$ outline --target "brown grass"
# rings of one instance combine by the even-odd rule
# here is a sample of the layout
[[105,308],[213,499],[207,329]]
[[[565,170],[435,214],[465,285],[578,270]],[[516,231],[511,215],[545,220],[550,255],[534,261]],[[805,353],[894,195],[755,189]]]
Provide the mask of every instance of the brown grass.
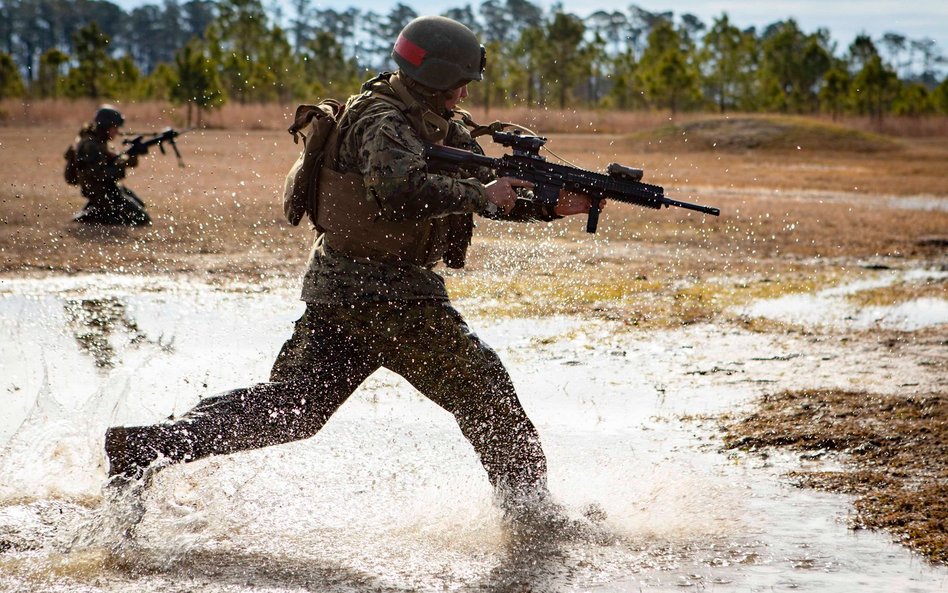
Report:
[[883,528],[895,534],[899,540],[937,563],[948,564],[948,455],[948,397],[944,394],[910,394],[884,395],[838,391],[802,391],[781,393],[764,397],[752,415],[727,426],[726,447],[757,451],[768,448],[781,447],[823,454],[830,452],[842,453],[849,470],[836,472],[795,472],[795,478],[800,485],[856,495],[854,528]]
[[[939,137],[943,138],[948,137],[948,117],[941,115],[906,117],[887,117],[881,122],[868,117],[845,116],[834,122],[849,127],[860,130],[904,138]],[[831,121],[829,117],[820,117],[825,121]]]
[[900,143],[893,139],[877,134],[816,120],[796,117],[754,116],[734,116],[726,118],[706,119],[689,122],[669,124],[635,133],[630,138],[644,140],[652,150],[673,148],[679,151],[745,152],[749,150],[780,151],[799,151],[832,147],[835,152],[868,153],[884,152],[893,153],[901,148]]
[[[544,108],[508,107],[486,110],[482,107],[467,106],[476,120],[483,123],[496,120],[519,123],[543,134],[607,133],[612,134],[628,134],[669,125],[682,125],[700,121],[727,121],[745,119],[780,119],[798,123],[817,124],[900,138],[948,138],[948,116],[890,117],[880,123],[867,117],[846,116],[834,121],[827,116],[806,116],[730,113],[723,114],[698,112],[673,114],[661,110],[623,111],[581,108],[564,110]],[[98,104],[110,101],[89,99],[71,100],[40,99],[36,100],[2,99],[0,103],[0,126],[78,127],[92,116]],[[297,104],[255,103],[243,105],[231,102],[207,115],[205,125],[212,129],[255,130],[286,130]],[[113,102],[123,111],[131,125],[147,128],[185,125],[185,108],[160,101]],[[313,97],[309,102],[317,102],[321,97]]]
[[948,278],[942,278],[916,282],[899,282],[890,286],[859,291],[846,297],[849,301],[859,306],[887,306],[912,300],[927,298],[944,298],[948,293]]
[[[809,273],[818,261],[860,261],[878,257],[913,258],[934,266],[943,261],[948,212],[895,207],[902,199],[916,195],[948,196],[948,178],[942,170],[948,151],[948,141],[927,141],[903,146],[896,158],[886,154],[855,155],[824,150],[795,151],[785,154],[683,153],[639,152],[636,145],[619,136],[563,135],[550,140],[561,155],[582,165],[598,169],[613,160],[646,168],[646,180],[664,185],[669,196],[721,207],[720,219],[676,209],[654,211],[616,203],[607,205],[596,237],[582,233],[583,222],[575,217],[548,225],[515,225],[482,221],[470,260],[470,272],[489,274],[494,265],[631,287],[640,275],[659,283],[755,273],[774,282]],[[145,229],[99,229],[73,224],[69,217],[84,204],[76,189],[61,182],[62,152],[74,135],[74,129],[0,128],[3,182],[0,188],[0,271],[60,270],[190,271],[296,275],[306,255],[310,232],[283,222],[279,198],[285,173],[299,150],[285,131],[195,131],[179,139],[187,168],[178,168],[173,157],[151,153],[126,181],[148,204],[156,225]]]
[[[621,112],[602,110],[557,110],[514,108],[492,109],[487,113],[481,108],[471,108],[475,121],[484,122],[498,120],[518,123],[542,133],[624,133],[665,124],[672,120],[682,122],[708,117],[700,114],[684,114],[671,119],[668,113],[654,112]],[[101,101],[87,100],[43,100],[24,102],[19,100],[8,99],[0,101],[0,125],[11,126],[78,127],[90,118]],[[206,127],[213,129],[254,130],[286,130],[297,105],[230,103],[206,116]],[[125,116],[130,126],[155,127],[184,125],[186,109],[163,102],[146,101],[142,102],[115,102]]]
[[[58,128],[78,128],[92,118],[99,104],[109,101],[83,100],[56,100],[48,99],[24,102],[19,100],[5,99],[0,102],[0,126]],[[253,130],[284,130],[290,125],[296,105],[262,104],[229,104],[220,109],[206,114],[204,124],[207,129]],[[186,108],[156,101],[138,102],[112,102],[124,113],[129,131],[156,129],[168,126],[181,127],[186,126]]]

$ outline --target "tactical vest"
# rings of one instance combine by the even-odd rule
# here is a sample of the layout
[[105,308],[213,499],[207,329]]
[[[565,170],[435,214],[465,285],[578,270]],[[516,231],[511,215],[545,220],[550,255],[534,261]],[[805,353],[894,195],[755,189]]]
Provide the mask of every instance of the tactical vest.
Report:
[[[460,214],[417,221],[389,221],[382,218],[379,206],[368,194],[361,174],[336,171],[342,126],[337,126],[327,142],[327,153],[319,174],[316,228],[324,234],[324,243],[331,249],[353,257],[364,257],[381,261],[403,261],[422,266],[432,266],[443,259],[449,267],[459,268],[463,266],[473,227],[472,214]],[[431,120],[418,121],[418,111],[401,98],[412,99],[395,88],[395,95],[371,90],[350,98],[344,110],[345,120],[356,121],[373,101],[382,100],[394,106],[404,113],[414,128],[431,124]]]

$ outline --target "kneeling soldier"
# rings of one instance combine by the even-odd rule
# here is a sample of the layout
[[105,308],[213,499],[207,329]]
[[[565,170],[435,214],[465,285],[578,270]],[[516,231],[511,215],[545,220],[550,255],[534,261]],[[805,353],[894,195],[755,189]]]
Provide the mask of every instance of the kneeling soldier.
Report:
[[103,105],[96,111],[93,121],[82,128],[74,145],[67,153],[67,180],[70,180],[69,167],[74,169],[74,180],[80,187],[82,195],[89,202],[74,218],[77,222],[96,224],[138,226],[151,224],[151,220],[138,196],[118,181],[126,176],[126,168],[138,166],[138,155],[117,154],[110,149],[109,142],[114,140],[124,122],[122,114],[111,105]]

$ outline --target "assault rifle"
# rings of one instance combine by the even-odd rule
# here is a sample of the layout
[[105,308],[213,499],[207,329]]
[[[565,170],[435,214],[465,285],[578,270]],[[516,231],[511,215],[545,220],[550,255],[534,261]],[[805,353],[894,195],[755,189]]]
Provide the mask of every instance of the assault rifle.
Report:
[[[130,146],[123,153],[129,156],[135,156],[147,153],[149,147],[156,145],[158,146],[162,154],[166,154],[164,143],[170,144],[177,158],[178,165],[184,168],[184,163],[174,139],[187,131],[179,131],[169,127],[160,132],[149,133],[134,135],[134,138],[127,138],[123,140],[123,144]],[[150,138],[145,140],[146,135]]]
[[588,215],[586,231],[595,234],[598,223],[600,199],[608,199],[655,209],[674,206],[717,216],[721,213],[718,208],[689,203],[666,198],[662,187],[641,182],[643,170],[624,166],[614,163],[608,165],[607,174],[594,172],[567,165],[551,163],[538,153],[548,139],[543,137],[515,132],[491,131],[493,142],[512,148],[512,154],[505,154],[497,159],[456,148],[427,144],[425,153],[426,159],[463,167],[480,166],[491,168],[500,176],[512,177],[532,182],[534,196],[541,202],[552,205],[557,203],[561,187],[588,195],[593,203]]

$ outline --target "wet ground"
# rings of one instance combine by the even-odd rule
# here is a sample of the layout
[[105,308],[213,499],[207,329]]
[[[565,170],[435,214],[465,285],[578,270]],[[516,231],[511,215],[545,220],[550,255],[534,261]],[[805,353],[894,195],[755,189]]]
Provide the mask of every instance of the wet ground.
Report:
[[[125,503],[102,498],[106,470],[101,438],[108,425],[154,422],[185,411],[205,395],[262,380],[301,309],[295,286],[222,288],[181,278],[86,276],[0,281],[0,477],[0,591],[681,591],[942,591],[948,588],[948,568],[931,565],[896,544],[885,531],[849,531],[850,497],[793,488],[783,474],[799,467],[823,468],[834,462],[785,452],[763,457],[723,450],[717,424],[702,419],[747,407],[758,395],[790,389],[854,388],[897,394],[907,383],[920,390],[944,391],[946,376],[936,350],[925,340],[901,342],[897,356],[869,341],[861,342],[799,332],[781,334],[744,331],[737,326],[700,324],[668,331],[628,332],[609,322],[567,317],[495,320],[479,317],[476,301],[456,303],[475,329],[505,359],[526,408],[538,426],[549,458],[551,490],[575,518],[594,504],[607,518],[580,531],[526,538],[506,528],[474,456],[449,417],[396,376],[382,371],[369,379],[315,439],[171,468],[159,474],[142,499],[145,514],[132,539],[122,537]],[[917,328],[937,328],[940,318],[928,318]]]

